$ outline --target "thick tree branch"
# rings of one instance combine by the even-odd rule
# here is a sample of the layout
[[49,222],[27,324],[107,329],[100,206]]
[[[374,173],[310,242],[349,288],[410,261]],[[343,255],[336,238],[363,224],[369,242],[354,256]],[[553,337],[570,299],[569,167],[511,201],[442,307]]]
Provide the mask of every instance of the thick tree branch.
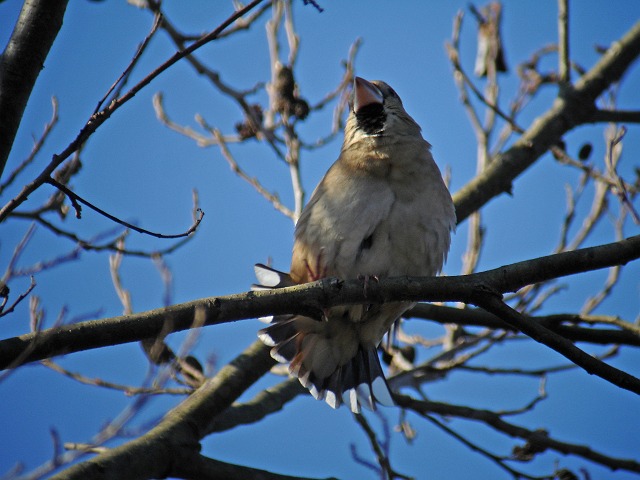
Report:
[[458,221],[459,223],[499,194],[511,192],[513,181],[539,158],[566,133],[578,125],[593,121],[596,100],[607,87],[618,80],[640,54],[640,21],[616,43],[615,41],[594,67],[580,78],[574,87],[565,86],[549,111],[538,118],[511,148],[495,157],[487,168],[459,190],[454,196]]
[[471,275],[444,277],[402,277],[382,279],[378,282],[369,282],[365,297],[362,280],[341,281],[334,278],[327,278],[312,283],[270,291],[250,292],[222,297],[211,297],[136,314],[61,326],[0,341],[0,368],[4,369],[62,354],[152,338],[163,332],[174,332],[192,328],[196,314],[205,314],[204,326],[275,314],[298,313],[316,314],[324,308],[337,305],[398,301],[460,301],[474,304],[478,299],[478,295],[511,292],[527,285],[565,276],[627,263],[640,257],[640,235],[617,242],[538,258]]
[[[165,478],[175,471],[180,472],[180,464],[185,461],[191,461],[199,452],[199,442],[209,429],[208,423],[231,405],[236,398],[270,369],[275,361],[270,357],[268,348],[257,340],[234,360],[220,370],[218,374],[207,381],[182,403],[169,412],[157,426],[141,437],[118,447],[111,449],[100,455],[82,463],[73,466],[53,477],[59,480],[102,478],[134,479]],[[229,465],[221,463],[220,467],[224,470]],[[223,474],[217,478],[224,478]]]
[[259,341],[255,341],[242,353],[219,371],[217,375],[207,381],[184,401],[168,413],[157,426],[144,435],[125,444],[109,450],[89,460],[72,466],[51,478],[58,480],[75,480],[117,478],[123,480],[135,480],[153,478],[168,478],[236,479],[289,480],[302,477],[294,477],[227,463],[201,456],[199,441],[216,428],[220,415],[225,416],[231,404],[246,390],[272,367],[275,362],[269,355],[269,349]]
[[620,123],[640,123],[640,111],[618,110],[606,110],[598,109],[591,114],[590,122],[597,123],[605,122]]
[[308,390],[301,385],[297,378],[289,378],[275,386],[264,390],[259,393],[252,399],[245,403],[234,404],[210,422],[208,426],[208,433],[215,433],[225,431],[241,425],[256,423],[260,421],[268,415],[281,411],[286,404],[301,394],[308,394]]
[[11,37],[5,50],[0,58],[0,126],[0,178],[1,178],[27,103],[34,85],[52,45],[61,27],[68,0],[26,0],[24,4]]
[[[226,463],[197,454],[192,456],[176,465],[172,473],[172,477],[179,478],[205,480],[245,480],[249,479],[254,480],[314,480],[307,477],[283,475],[253,468]],[[332,477],[325,480],[336,480]]]
[[620,387],[640,395],[640,379],[609,365],[579,349],[570,341],[535,322],[529,321],[523,316],[503,302],[497,295],[485,295],[479,294],[474,304],[496,315],[509,324],[538,342],[546,345],[567,358],[590,374],[594,374]]
[[[542,316],[525,316],[531,321],[542,325],[565,338],[575,342],[586,342],[594,344],[610,345],[614,344],[619,345],[640,346],[640,336],[634,331],[619,329],[589,328],[576,326],[582,322],[593,323],[592,318],[574,314],[553,314]],[[495,329],[514,329],[497,316],[482,309],[467,308],[463,309],[426,303],[420,303],[404,315],[408,318],[419,318],[426,319],[444,324],[454,324],[464,326],[474,326]]]

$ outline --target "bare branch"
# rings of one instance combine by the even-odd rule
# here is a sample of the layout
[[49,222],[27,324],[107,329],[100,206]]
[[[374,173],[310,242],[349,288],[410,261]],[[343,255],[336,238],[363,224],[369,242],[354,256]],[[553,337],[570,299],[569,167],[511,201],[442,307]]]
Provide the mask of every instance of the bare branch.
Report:
[[[38,334],[28,334],[0,341],[0,368],[8,368],[19,357],[25,362],[39,360],[61,354],[135,341],[157,336],[170,321],[172,333],[191,328],[196,310],[203,309],[206,320],[205,325],[211,325],[249,318],[257,318],[273,314],[304,313],[315,315],[324,308],[340,305],[394,301],[460,301],[474,303],[490,292],[516,291],[522,286],[564,276],[625,263],[640,258],[640,235],[618,242],[534,259],[467,276],[433,277],[403,277],[382,279],[369,285],[365,297],[362,280],[348,280],[343,282],[334,278],[327,278],[314,282],[287,288],[208,298],[132,315],[85,322],[47,330]],[[21,357],[27,349],[29,353],[25,357]]]
[[[575,314],[554,314],[543,316],[527,316],[531,321],[541,324],[558,334],[575,342],[588,342],[596,344],[615,344],[635,346],[640,346],[640,328],[631,323],[615,317],[601,316],[583,316]],[[421,303],[406,313],[406,317],[426,319],[444,324],[453,323],[462,326],[469,326],[486,327],[492,329],[512,329],[498,317],[481,309],[457,308]],[[613,325],[622,329],[585,328],[579,327],[579,323]]]
[[568,0],[558,0],[558,58],[559,66],[558,70],[559,74],[559,80],[561,84],[568,84],[570,81],[570,76],[571,70],[570,65],[569,42],[569,4]]
[[[209,429],[208,422],[227,409],[238,396],[269,370],[275,361],[269,355],[269,349],[260,342],[256,341],[228,365],[221,369],[216,376],[208,380],[193,394],[167,414],[159,424],[147,433],[123,445],[111,449],[103,454],[81,463],[74,465],[52,478],[68,480],[94,478],[98,475],[106,475],[115,478],[158,478],[173,476],[184,478],[183,469],[189,469],[185,465],[199,455],[199,441]],[[130,458],[136,458],[136,462],[131,462]],[[175,468],[176,475],[171,474]]]
[[152,27],[150,31],[141,43],[129,64],[125,69],[120,76],[112,85],[98,103],[93,113],[96,115],[113,92],[112,99],[115,100],[120,96],[120,92],[124,87],[133,70],[161,24],[162,18],[161,14],[156,14]]
[[[129,232],[118,229],[111,229],[88,239],[79,238],[75,233],[60,228],[47,220],[40,213],[22,212],[13,212],[11,216],[15,218],[31,219],[43,226],[54,234],[70,240],[77,244],[76,248],[66,254],[60,255],[54,259],[40,262],[29,269],[21,269],[15,272],[16,275],[27,275],[50,268],[63,262],[72,260],[78,258],[80,250],[93,251],[109,251],[122,253],[128,256],[146,257],[147,258],[157,255],[166,255],[171,253],[190,241],[194,236],[192,235],[185,237],[166,248],[159,250],[150,251],[127,249],[120,248],[118,241],[122,236],[126,236]],[[197,220],[200,210],[196,201],[192,210],[192,214],[194,225]],[[104,239],[104,238],[116,235],[115,239],[111,240],[104,244],[97,244]]]
[[58,121],[58,100],[54,95],[52,98],[52,118],[45,126],[43,132],[32,148],[32,150],[26,159],[21,162],[19,166],[14,169],[7,178],[0,186],[0,196],[4,190],[13,183],[16,178],[25,168],[31,164],[40,151],[49,135]]
[[[379,467],[377,467],[361,461],[358,463],[363,463],[367,466],[374,467],[374,470],[381,474],[381,478],[385,480],[393,480],[397,478],[407,480],[411,480],[411,477],[399,473],[393,469],[390,463],[388,448],[384,443],[378,439],[375,432],[367,421],[365,416],[361,414],[353,414],[354,418],[363,430],[364,431],[375,454]],[[355,446],[352,446],[352,450],[355,455]],[[385,421],[382,417],[383,423]]]
[[528,475],[523,472],[510,467],[505,461],[505,459],[497,455],[493,454],[486,449],[472,442],[448,426],[436,419],[432,415],[422,414],[423,417],[472,450],[479,453],[493,462],[512,476],[517,479],[521,478],[530,479],[548,480],[549,476],[541,477],[536,477]]
[[598,109],[591,114],[591,122],[596,123],[640,123],[640,111],[614,110],[608,110]]
[[534,123],[511,148],[496,157],[484,172],[469,182],[454,195],[458,222],[462,222],[472,213],[496,196],[511,191],[513,181],[553,145],[557,144],[562,135],[576,126],[591,121],[594,100],[612,83],[618,80],[640,54],[640,22],[638,22],[617,42],[604,54],[595,66],[578,80],[570,94],[556,101],[552,108]]
[[608,381],[621,388],[640,394],[640,380],[633,376],[621,370],[611,366],[589,355],[577,347],[570,341],[554,333],[550,330],[536,323],[527,321],[522,315],[508,306],[497,295],[481,295],[474,303],[484,309],[497,315],[503,320],[535,340],[551,348],[581,367],[590,374],[594,374]]
[[[597,180],[606,184],[610,187],[616,187],[617,183],[615,179],[610,178],[608,175],[601,172],[591,164],[580,162],[580,161],[569,156],[564,150],[559,147],[554,145],[550,149],[554,156],[554,158],[563,164],[571,166],[581,170],[595,180]],[[638,189],[634,185],[624,182],[625,189],[630,192],[637,193]]]
[[[196,478],[203,480],[215,480],[219,479],[232,480],[244,480],[248,479],[271,480],[315,480],[307,477],[283,475],[263,470],[223,462],[200,455],[196,454],[177,462],[173,467],[172,477],[189,479]],[[331,477],[324,480],[336,480]]]
[[[36,286],[35,278],[32,275],[30,285],[24,292],[20,293],[16,299],[9,307],[5,309],[6,303],[8,299],[8,290],[6,290],[2,293],[7,293],[2,295],[2,305],[0,305],[0,317],[7,315],[15,311],[15,309],[23,300],[29,296]],[[2,286],[6,289],[6,285],[3,285],[0,282],[0,289]]]
[[[223,81],[219,73],[208,67],[193,55],[189,54],[186,59],[193,67],[197,73],[204,76],[221,92],[236,101],[241,108],[252,129],[259,133],[259,137],[265,139],[279,159],[284,159],[284,155],[276,143],[276,139],[272,131],[264,126],[261,120],[257,115],[255,110],[247,101],[245,97],[249,92],[239,91]],[[176,46],[182,51],[193,46],[185,47],[186,38],[180,34],[176,28],[170,23],[166,17],[164,17],[161,26],[167,33]],[[160,6],[159,2],[149,2],[149,8],[156,14],[160,13]],[[261,0],[256,0],[251,5],[258,4]],[[247,11],[249,5],[242,10]],[[254,20],[259,17],[253,16]]]
[[107,107],[91,117],[72,142],[59,154],[54,156],[52,160],[35,179],[23,187],[20,193],[6,204],[0,211],[0,222],[4,220],[8,215],[23,203],[33,192],[50,179],[53,172],[59,166],[73,153],[84,144],[91,135],[116,111],[131,99],[154,79],[181,59],[186,57],[202,46],[217,39],[220,33],[233,23],[237,19],[241,17],[264,0],[254,0],[243,8],[236,11],[216,28],[203,36],[197,41],[177,52],[138,83],[122,96],[110,103]]
[[0,176],[1,178],[16,134],[33,87],[41,71],[51,47],[61,27],[68,0],[35,0],[24,4],[6,49],[0,57],[0,126]]
[[223,156],[228,163],[232,171],[255,188],[254,189],[267,200],[279,211],[289,218],[293,220],[295,216],[294,212],[282,204],[277,194],[273,194],[265,189],[256,177],[250,177],[238,164],[228,148],[222,135],[217,129],[213,129],[213,134]]
[[167,235],[146,230],[124,221],[110,214],[89,202],[72,191],[64,185],[52,178],[45,179],[45,182],[50,184],[62,191],[70,200],[76,211],[76,217],[81,218],[81,208],[79,204],[83,204],[112,221],[137,232],[158,238],[171,239],[187,237],[196,231],[204,216],[204,212],[199,209],[200,215],[193,225],[185,232],[178,234]]
[[556,440],[539,430],[532,431],[520,426],[507,422],[494,412],[487,410],[481,410],[468,407],[428,401],[420,401],[404,395],[396,395],[395,399],[399,406],[409,409],[423,416],[431,413],[440,415],[444,417],[458,417],[482,423],[511,437],[519,438],[536,445],[543,451],[547,449],[552,449],[563,454],[575,455],[605,466],[613,470],[622,469],[634,472],[640,472],[640,464],[634,460],[615,458],[595,451],[587,446],[571,444]]
[[76,372],[71,371],[50,360],[43,360],[41,363],[52,370],[57,372],[80,383],[87,385],[100,387],[123,392],[126,396],[143,395],[158,395],[162,394],[179,395],[188,395],[194,392],[192,388],[174,388],[146,387],[139,387],[109,382],[100,378],[91,378]]
[[234,404],[211,421],[208,426],[207,434],[225,431],[241,425],[256,423],[260,421],[268,415],[279,412],[284,408],[286,404],[294,399],[299,395],[308,394],[308,391],[300,383],[297,378],[290,378],[273,387],[265,389],[256,395],[250,402]]

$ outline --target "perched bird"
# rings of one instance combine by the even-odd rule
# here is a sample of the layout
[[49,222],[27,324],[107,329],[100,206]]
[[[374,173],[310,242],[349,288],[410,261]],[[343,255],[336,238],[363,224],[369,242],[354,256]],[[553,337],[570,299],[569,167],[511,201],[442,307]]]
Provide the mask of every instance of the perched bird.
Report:
[[[430,152],[430,144],[422,138],[420,126],[407,114],[398,95],[390,86],[381,81],[369,81],[356,77],[354,82],[352,107],[346,124],[344,140],[340,155],[316,188],[297,222],[290,273],[283,273],[261,264],[256,265],[257,289],[279,288],[308,282],[331,276],[347,279],[363,277],[369,281],[392,276],[432,276],[440,271],[450,246],[450,235],[456,220],[453,202]],[[390,302],[382,304],[333,307],[326,310],[322,319],[290,314],[273,317],[269,326],[259,332],[259,338],[271,348],[272,358],[289,365],[289,372],[297,377],[316,399],[323,399],[335,409],[345,402],[353,412],[359,413],[362,405],[375,410],[375,402],[385,405],[394,404],[380,364],[377,348],[386,332],[405,311],[414,305],[410,302]]]

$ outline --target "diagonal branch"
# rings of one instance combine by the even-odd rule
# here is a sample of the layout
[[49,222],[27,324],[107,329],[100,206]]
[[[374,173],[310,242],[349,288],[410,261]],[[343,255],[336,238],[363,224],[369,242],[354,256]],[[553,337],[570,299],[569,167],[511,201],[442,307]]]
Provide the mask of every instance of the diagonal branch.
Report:
[[472,213],[500,194],[511,192],[513,181],[528,168],[566,133],[578,125],[594,121],[593,113],[596,109],[594,102],[604,91],[610,85],[619,79],[640,54],[640,22],[637,22],[618,42],[614,42],[594,67],[580,78],[573,88],[567,87],[548,112],[537,119],[507,151],[496,156],[487,168],[464,186],[454,196],[458,222],[462,222]]
[[640,383],[639,379],[600,360],[586,353],[575,345],[569,340],[553,332],[540,324],[528,320],[518,312],[510,307],[497,295],[485,294],[480,294],[474,304],[498,316],[504,321],[533,339],[551,348],[585,370],[588,374],[594,374],[624,389],[632,391],[640,395]]
[[245,403],[235,403],[226,410],[220,415],[210,421],[207,430],[207,434],[220,432],[232,429],[240,425],[258,423],[268,415],[282,410],[287,403],[291,401],[299,395],[310,393],[300,383],[297,378],[288,378],[274,387],[268,388],[260,392],[252,399]]
[[[223,462],[197,454],[189,457],[188,461],[182,461],[175,465],[173,474],[178,478],[209,480],[223,479],[226,480],[244,480],[248,479],[265,480],[315,480],[307,477],[284,475],[258,469]],[[337,480],[332,477],[324,480]]]
[[230,363],[221,369],[217,375],[207,381],[187,399],[165,415],[160,424],[145,434],[125,444],[109,450],[89,460],[72,466],[51,478],[68,480],[94,478],[142,479],[175,477],[182,478],[225,478],[229,479],[258,478],[288,480],[292,478],[201,457],[199,441],[211,430],[209,424],[228,408],[237,397],[268,371],[275,362],[269,355],[269,349],[257,340]]
[[25,1],[11,37],[5,50],[0,57],[0,126],[0,176],[1,178],[25,109],[35,83],[42,69],[50,49],[61,27],[68,0],[31,0]]

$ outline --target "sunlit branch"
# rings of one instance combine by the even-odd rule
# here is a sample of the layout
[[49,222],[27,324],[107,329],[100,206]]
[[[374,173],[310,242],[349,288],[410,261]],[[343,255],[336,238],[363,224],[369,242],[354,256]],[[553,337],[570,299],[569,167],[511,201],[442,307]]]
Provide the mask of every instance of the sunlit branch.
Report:
[[35,361],[65,353],[136,341],[157,336],[170,322],[172,332],[190,329],[197,310],[202,309],[206,318],[205,326],[273,314],[306,313],[313,315],[324,308],[338,305],[392,301],[460,301],[471,304],[485,297],[493,299],[497,292],[515,291],[526,285],[564,276],[626,263],[640,257],[640,235],[622,241],[548,256],[504,266],[496,269],[465,276],[435,277],[402,277],[382,279],[370,284],[365,298],[362,280],[341,281],[335,278],[328,278],[298,286],[259,292],[250,292],[222,297],[212,297],[132,315],[79,323],[45,331],[38,334],[28,334],[0,341],[0,368],[6,368],[28,348],[29,353],[23,361]]

